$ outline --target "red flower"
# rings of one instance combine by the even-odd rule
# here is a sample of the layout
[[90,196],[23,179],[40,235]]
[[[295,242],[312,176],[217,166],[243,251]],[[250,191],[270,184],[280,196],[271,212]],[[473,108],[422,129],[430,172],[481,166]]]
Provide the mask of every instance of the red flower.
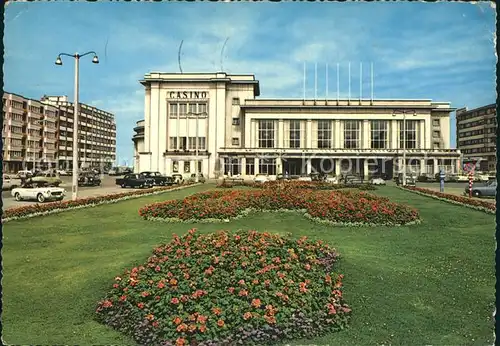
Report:
[[179,304],[179,299],[174,297],[174,298],[171,299],[171,303],[177,305],[175,304]]
[[144,303],[141,302],[136,305],[140,308],[138,309],[143,309],[144,307]]
[[220,318],[217,322],[217,324],[219,327],[223,327],[225,324],[226,323],[222,320]]

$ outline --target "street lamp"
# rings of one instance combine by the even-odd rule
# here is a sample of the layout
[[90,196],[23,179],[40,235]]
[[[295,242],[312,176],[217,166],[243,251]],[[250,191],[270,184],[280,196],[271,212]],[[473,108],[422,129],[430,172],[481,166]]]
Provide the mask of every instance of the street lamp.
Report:
[[55,63],[57,65],[62,65],[62,61],[61,56],[66,56],[71,57],[75,59],[75,63],[74,98],[74,113],[73,136],[73,165],[72,188],[72,200],[76,200],[78,191],[78,129],[79,107],[79,63],[79,59],[90,54],[94,54],[92,61],[93,64],[98,64],[99,62],[97,54],[93,50],[81,55],[77,53],[73,54],[61,53],[57,56]]
[[396,117],[399,113],[403,115],[403,170],[402,185],[406,187],[406,139],[407,135],[406,126],[406,114],[411,114],[416,117],[416,111],[404,110],[394,110],[392,115]]
[[196,164],[195,173],[196,171],[195,178],[195,183],[199,183],[199,170],[198,153],[199,139],[198,135],[199,131],[199,116],[202,115],[207,116],[208,114],[207,112],[193,113],[195,112],[190,112],[186,115],[188,116],[192,115],[196,116],[196,125],[195,154],[195,160]]

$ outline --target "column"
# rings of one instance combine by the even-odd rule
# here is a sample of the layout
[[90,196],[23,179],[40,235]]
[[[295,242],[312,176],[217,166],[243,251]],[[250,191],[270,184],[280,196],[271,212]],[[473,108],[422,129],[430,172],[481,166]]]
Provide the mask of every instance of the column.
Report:
[[398,149],[399,145],[399,141],[398,124],[397,120],[393,120],[390,122],[391,134],[391,143],[390,148],[393,149]]
[[425,140],[426,136],[425,125],[426,120],[421,120],[419,123],[419,138],[420,136],[419,144],[419,148],[422,149],[426,149]]
[[431,119],[429,114],[425,122],[425,149],[432,149],[433,147],[432,140],[432,136]]
[[178,163],[178,173],[180,174],[184,174],[184,162],[183,160],[179,160]]
[[284,148],[284,123],[283,119],[279,119],[278,124],[278,139],[277,144],[278,148]]
[[241,170],[241,174],[242,176],[246,176],[246,158],[244,157],[240,159]]
[[254,171],[255,175],[259,174],[260,173],[259,170],[259,160],[258,158],[254,158]]
[[311,174],[312,170],[312,166],[311,161],[310,159],[307,159],[306,164],[306,174],[309,174],[307,175]]
[[439,173],[439,166],[438,159],[434,158],[433,161],[433,174],[435,174]]
[[190,163],[190,173],[196,173],[197,171],[197,161],[193,160],[191,160]]
[[275,159],[276,170],[276,174],[280,174],[284,173],[282,171],[282,161],[280,157],[279,157]]
[[335,159],[335,175],[338,179],[340,177],[341,171],[341,159]]
[[425,159],[420,159],[420,175],[424,175],[427,174],[426,169],[426,159],[424,158]]
[[455,169],[456,169],[455,173],[461,173],[461,166],[460,159],[456,159],[455,162]]
[[334,143],[333,147],[336,148],[340,148],[341,146],[340,147],[341,142],[340,141],[341,137],[340,124],[340,120],[334,120],[334,122],[332,130],[332,137],[334,141]]
[[245,148],[249,148],[253,146],[252,143],[252,139],[253,129],[252,127],[253,123],[248,115],[245,116],[244,128],[242,132],[243,135],[244,133],[244,144]]
[[339,138],[338,141],[339,145],[338,148],[344,148],[344,121],[338,120],[336,120],[336,122],[338,121],[338,134]]
[[310,119],[309,118],[306,122],[306,148],[312,148],[312,120]]
[[369,121],[367,120],[363,120],[362,131],[362,146],[360,146],[364,149],[369,149],[370,147],[370,140]]
[[363,180],[366,181],[369,179],[369,162],[367,158],[364,158],[363,161]]

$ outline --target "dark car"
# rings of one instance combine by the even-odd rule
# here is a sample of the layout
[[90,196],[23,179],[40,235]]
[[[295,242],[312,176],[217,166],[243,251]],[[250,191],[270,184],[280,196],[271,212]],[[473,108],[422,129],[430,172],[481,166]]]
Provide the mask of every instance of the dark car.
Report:
[[127,174],[122,178],[117,178],[115,181],[116,185],[119,185],[123,188],[129,187],[136,188],[149,188],[153,186],[154,185],[154,181],[152,178],[148,178],[141,174]]
[[173,178],[167,176],[163,176],[160,172],[159,172],[148,171],[144,172],[139,173],[143,175],[147,178],[151,178],[154,182],[154,185],[159,186],[169,186],[173,185],[174,181]]
[[[416,178],[410,175],[406,176],[406,186],[416,186]],[[395,179],[397,186],[402,186],[403,184],[403,174],[401,173],[399,173],[397,177]]]
[[78,180],[78,186],[100,186],[101,184],[101,180],[99,176],[100,175],[95,174],[92,172],[84,172],[79,175]]
[[341,182],[348,185],[354,185],[361,184],[363,183],[363,179],[358,175],[350,174],[343,176],[343,180],[341,177]]

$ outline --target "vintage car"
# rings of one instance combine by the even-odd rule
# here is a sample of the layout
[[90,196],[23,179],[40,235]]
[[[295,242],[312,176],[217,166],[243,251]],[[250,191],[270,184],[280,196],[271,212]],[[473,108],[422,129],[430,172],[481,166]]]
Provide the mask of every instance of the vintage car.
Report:
[[269,175],[263,174],[257,174],[253,179],[255,183],[264,183],[270,180],[268,176]]
[[[198,182],[203,183],[207,182],[203,174],[202,173],[198,173]],[[190,177],[188,181],[193,183],[196,182],[196,175],[194,172]]]
[[101,180],[99,176],[100,175],[95,174],[92,172],[83,172],[79,175],[78,180],[78,186],[100,186],[101,184]]
[[148,178],[141,174],[127,174],[122,178],[116,178],[115,183],[123,188],[129,187],[136,188],[149,188],[154,186],[154,181],[152,178]]
[[164,176],[159,172],[147,171],[139,173],[143,175],[147,178],[149,178],[153,179],[154,185],[159,186],[170,186],[174,184],[174,180],[172,177]]
[[29,184],[25,184],[23,187],[19,187],[12,189],[11,194],[15,199],[16,201],[31,200],[35,200],[41,203],[48,201],[60,201],[64,199],[65,193],[65,189],[57,187],[35,187]]
[[314,180],[313,179],[311,176],[301,176],[297,179],[300,181],[306,181],[310,182]]
[[[497,181],[495,180],[491,180],[486,183],[482,184],[481,183],[472,185],[472,196],[477,197],[492,197],[496,196],[497,186]],[[469,185],[467,184],[465,188],[464,195],[469,195]]]
[[61,169],[59,170],[57,170],[56,173],[60,176],[70,176],[72,175],[72,171],[71,170],[67,170]]
[[174,182],[174,184],[182,184],[184,180],[184,179],[183,175],[179,173],[174,173],[176,174],[172,174],[172,178]]
[[53,186],[58,187],[62,182],[62,180],[58,177],[56,173],[48,172],[42,172],[44,173],[39,173],[35,176],[28,178],[27,181],[29,183],[39,187],[49,186]]
[[385,180],[379,177],[375,177],[377,178],[373,178],[370,180],[370,184],[375,185],[386,185],[386,184]]
[[362,184],[363,182],[363,180],[361,176],[352,174],[348,174],[344,176],[342,180],[343,182],[344,183],[349,185],[350,183],[351,185]]
[[22,186],[22,180],[19,176],[10,174],[3,174],[3,184],[2,189],[5,190],[10,190],[17,187]]
[[[406,178],[406,186],[416,186],[416,178],[410,175],[408,175],[404,178]],[[403,184],[403,174],[399,173],[397,177],[395,178],[397,186],[402,186]]]

